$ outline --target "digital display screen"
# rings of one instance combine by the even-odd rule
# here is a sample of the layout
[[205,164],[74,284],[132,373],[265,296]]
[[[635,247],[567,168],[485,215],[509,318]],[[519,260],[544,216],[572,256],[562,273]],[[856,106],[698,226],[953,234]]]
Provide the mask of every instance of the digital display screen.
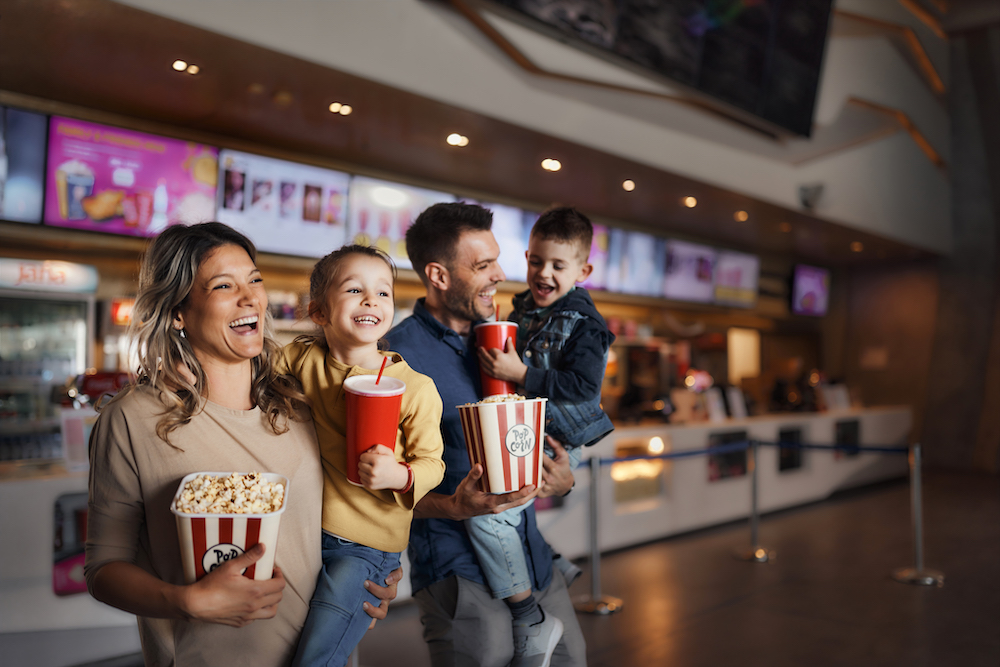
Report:
[[757,297],[760,262],[758,256],[727,251],[720,251],[717,256],[714,275],[714,300],[715,304],[743,307],[751,307],[755,304]]
[[154,236],[171,224],[190,224],[213,220],[215,216],[215,195],[218,171],[218,150],[210,146],[66,118],[53,116],[50,120],[44,222],[52,225],[134,236]]
[[42,222],[43,196],[43,185],[45,177],[45,150],[47,130],[47,120],[44,115],[0,106],[0,218],[14,222],[38,223]]
[[364,177],[356,176],[351,181],[349,193],[348,242],[364,245],[373,245],[385,251],[400,268],[411,268],[411,263],[406,253],[405,232],[423,210],[436,203],[456,202],[454,195]]
[[669,299],[707,303],[711,303],[715,297],[715,289],[714,274],[718,251],[710,247],[676,240],[668,240],[666,244],[666,259],[665,276],[663,280],[663,296]]
[[822,316],[827,313],[830,287],[830,272],[826,269],[804,265],[796,265],[794,272],[792,290],[792,312],[799,315]]
[[350,176],[342,172],[224,149],[220,152],[217,198],[218,206],[217,219],[239,230],[250,238],[260,251],[319,258],[344,245],[347,239],[347,204]]
[[598,289],[602,290],[607,288],[608,258],[610,241],[609,230],[607,226],[593,224],[593,235],[590,253],[588,262],[592,265],[593,269],[589,277],[581,285],[588,289]]
[[629,294],[649,296],[662,296],[662,289],[665,267],[664,240],[639,232],[627,232],[624,243],[621,268],[622,280],[620,291]]

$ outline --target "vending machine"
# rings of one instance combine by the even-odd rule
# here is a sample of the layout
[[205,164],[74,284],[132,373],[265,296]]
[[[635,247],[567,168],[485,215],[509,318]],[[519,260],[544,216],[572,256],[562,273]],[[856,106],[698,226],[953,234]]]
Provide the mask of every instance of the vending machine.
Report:
[[0,258],[0,461],[31,463],[61,460],[64,456],[61,422],[62,409],[57,398],[60,388],[66,385],[68,379],[81,375],[92,365],[91,351],[94,327],[94,295],[98,277],[95,267],[65,262]]

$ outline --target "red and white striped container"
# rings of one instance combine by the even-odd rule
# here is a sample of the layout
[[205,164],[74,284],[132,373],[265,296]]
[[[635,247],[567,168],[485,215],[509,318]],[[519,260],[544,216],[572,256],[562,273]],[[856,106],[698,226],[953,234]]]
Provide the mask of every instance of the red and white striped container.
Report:
[[175,515],[181,551],[182,562],[186,583],[193,583],[227,561],[240,555],[258,543],[263,543],[266,548],[263,557],[245,570],[242,575],[255,580],[269,580],[272,576],[280,520],[288,501],[289,487],[288,479],[282,475],[262,472],[261,477],[268,482],[278,482],[284,484],[284,495],[281,508],[274,512],[263,514],[243,514],[187,513],[176,510],[176,505],[186,483],[200,475],[228,478],[233,472],[198,472],[184,476],[171,503],[171,511]]
[[546,398],[538,398],[504,402],[484,403],[457,406],[460,414],[465,438],[472,466],[480,462],[484,467],[484,473],[479,482],[480,490],[488,493],[501,494],[518,490],[529,484],[540,485],[541,478]]

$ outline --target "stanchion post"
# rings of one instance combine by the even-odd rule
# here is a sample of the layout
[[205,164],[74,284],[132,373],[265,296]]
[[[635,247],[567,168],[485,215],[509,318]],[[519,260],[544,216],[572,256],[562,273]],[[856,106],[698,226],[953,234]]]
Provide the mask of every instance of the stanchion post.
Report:
[[914,536],[915,566],[910,568],[899,568],[892,573],[893,578],[900,583],[928,586],[934,585],[940,587],[944,585],[944,574],[938,571],[924,568],[923,538],[922,483],[922,458],[921,445],[917,443],[911,447],[909,458],[911,498],[911,512]]
[[590,514],[589,518],[591,557],[591,596],[579,596],[574,601],[574,606],[577,611],[600,615],[607,615],[620,611],[624,607],[621,599],[610,596],[601,596],[600,554],[598,537],[599,531],[599,485],[601,474],[600,457],[594,456],[589,459],[590,475]]
[[747,550],[738,550],[735,556],[740,559],[754,562],[765,563],[776,558],[776,553],[760,546],[758,536],[759,527],[758,480],[759,442],[755,440],[750,440],[749,454],[751,458],[748,462],[751,472],[751,506],[750,519],[751,547]]

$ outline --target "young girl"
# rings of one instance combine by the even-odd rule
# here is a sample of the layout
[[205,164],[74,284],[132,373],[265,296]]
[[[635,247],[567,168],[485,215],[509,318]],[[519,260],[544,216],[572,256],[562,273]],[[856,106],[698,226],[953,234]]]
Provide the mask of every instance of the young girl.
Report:
[[[431,379],[412,370],[398,354],[379,352],[379,342],[392,325],[395,268],[387,255],[375,248],[350,244],[326,256],[315,265],[310,282],[309,316],[322,330],[322,336],[302,337],[284,349],[283,369],[299,379],[309,400],[320,447],[324,477],[322,528],[323,563],[293,665],[344,665],[371,621],[362,608],[363,600],[378,605],[378,599],[361,590],[364,580],[381,581],[400,564],[400,553],[407,545],[413,506],[443,480],[443,442],[440,434],[441,400]],[[384,375],[405,381],[396,442],[376,445],[361,455],[357,470],[363,486],[355,486],[346,478],[346,400],[343,381],[350,376],[376,374],[387,357]]]

